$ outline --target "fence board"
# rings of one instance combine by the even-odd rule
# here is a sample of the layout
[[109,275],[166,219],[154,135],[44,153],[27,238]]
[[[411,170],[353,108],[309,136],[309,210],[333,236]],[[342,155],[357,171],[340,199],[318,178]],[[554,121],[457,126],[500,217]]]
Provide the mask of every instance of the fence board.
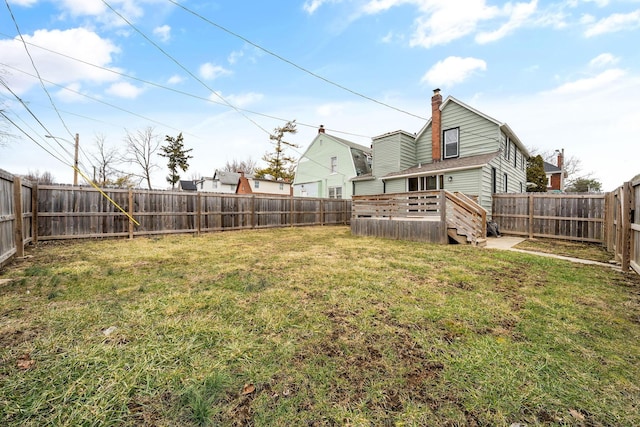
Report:
[[498,224],[502,233],[532,237],[550,237],[566,240],[605,243],[605,215],[606,209],[605,196],[600,194],[576,195],[533,193],[525,194],[494,194],[493,199],[493,218]]

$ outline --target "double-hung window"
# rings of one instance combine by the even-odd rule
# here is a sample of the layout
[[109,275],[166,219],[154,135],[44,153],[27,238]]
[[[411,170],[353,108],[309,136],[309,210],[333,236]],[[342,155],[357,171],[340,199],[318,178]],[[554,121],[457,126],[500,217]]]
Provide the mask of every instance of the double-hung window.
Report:
[[332,174],[335,173],[337,173],[337,156],[336,158],[335,156],[330,158],[330,170]]
[[459,128],[453,128],[444,131],[444,158],[453,158],[459,156]]
[[338,186],[334,187],[329,187],[328,190],[329,194],[329,198],[342,199],[342,188],[341,186]]

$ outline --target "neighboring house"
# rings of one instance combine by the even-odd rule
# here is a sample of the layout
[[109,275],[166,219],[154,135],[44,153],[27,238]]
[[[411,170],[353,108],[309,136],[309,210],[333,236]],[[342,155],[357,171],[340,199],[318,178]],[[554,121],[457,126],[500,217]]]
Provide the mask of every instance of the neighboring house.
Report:
[[231,194],[236,193],[237,186],[240,178],[240,173],[216,170],[213,177],[206,177],[197,182],[197,190],[199,191],[223,193],[229,193]]
[[327,134],[323,126],[321,125],[316,136],[307,149],[298,161],[293,186],[294,195],[305,197],[336,198],[350,199],[353,193],[352,178],[371,173],[371,149],[367,147]]
[[563,169],[564,155],[564,148],[562,151],[558,151],[557,161],[557,165],[554,165],[545,161],[543,165],[544,165],[544,170],[547,177],[547,191],[560,192],[564,192],[565,183],[565,179],[566,175]]
[[237,185],[236,194],[264,194],[286,196],[291,195],[291,183],[280,181],[265,179],[258,179],[251,176],[245,176],[245,174],[241,172]]
[[197,187],[196,182],[195,182],[191,180],[180,180],[178,189],[181,191],[197,191]]
[[507,124],[499,121],[450,96],[444,102],[437,88],[432,98],[432,116],[417,134],[400,130],[372,138],[373,160],[371,173],[352,178],[355,195],[364,195],[445,189],[454,192],[461,192],[476,199],[491,214],[493,193],[520,193],[526,191],[526,163],[530,156],[527,149]]

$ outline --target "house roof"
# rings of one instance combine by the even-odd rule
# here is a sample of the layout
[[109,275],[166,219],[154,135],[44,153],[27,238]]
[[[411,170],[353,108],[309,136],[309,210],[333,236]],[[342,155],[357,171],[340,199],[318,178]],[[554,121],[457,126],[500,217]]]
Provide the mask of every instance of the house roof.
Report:
[[181,189],[187,191],[197,191],[197,187],[196,183],[190,180],[181,180],[179,181],[180,187]]
[[372,140],[380,139],[391,135],[398,134],[403,134],[410,137],[415,139],[416,138],[416,134],[412,134],[406,131],[402,130],[395,130],[397,131],[388,132],[384,134],[372,137]]
[[544,169],[545,173],[550,174],[558,173],[562,173],[562,169],[557,166],[552,164],[545,161],[544,163],[543,161]]
[[[478,115],[495,124],[519,147],[521,151],[529,157],[530,155],[528,150],[509,126],[505,122],[501,122],[470,106],[452,96],[448,96],[440,106],[441,112],[449,103],[453,102],[468,110],[473,112]],[[421,137],[424,132],[426,132],[432,121],[431,117],[417,134],[415,138],[417,139]]]
[[221,184],[230,185],[236,185],[241,175],[241,174],[237,172],[233,172],[217,170],[216,169],[213,179],[218,179]]
[[420,165],[397,172],[388,174],[382,177],[383,180],[392,178],[417,176],[455,171],[462,170],[479,168],[485,165],[498,156],[499,152],[485,154],[460,158],[451,159]]

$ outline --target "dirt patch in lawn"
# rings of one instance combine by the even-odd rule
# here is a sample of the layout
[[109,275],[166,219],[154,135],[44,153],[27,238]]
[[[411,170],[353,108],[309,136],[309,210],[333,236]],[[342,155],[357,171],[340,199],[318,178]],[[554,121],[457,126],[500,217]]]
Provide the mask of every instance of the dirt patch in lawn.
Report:
[[595,243],[587,243],[567,241],[551,239],[528,239],[515,246],[516,249],[519,249],[552,254],[582,259],[606,263],[613,259],[613,255],[606,251],[602,245]]

